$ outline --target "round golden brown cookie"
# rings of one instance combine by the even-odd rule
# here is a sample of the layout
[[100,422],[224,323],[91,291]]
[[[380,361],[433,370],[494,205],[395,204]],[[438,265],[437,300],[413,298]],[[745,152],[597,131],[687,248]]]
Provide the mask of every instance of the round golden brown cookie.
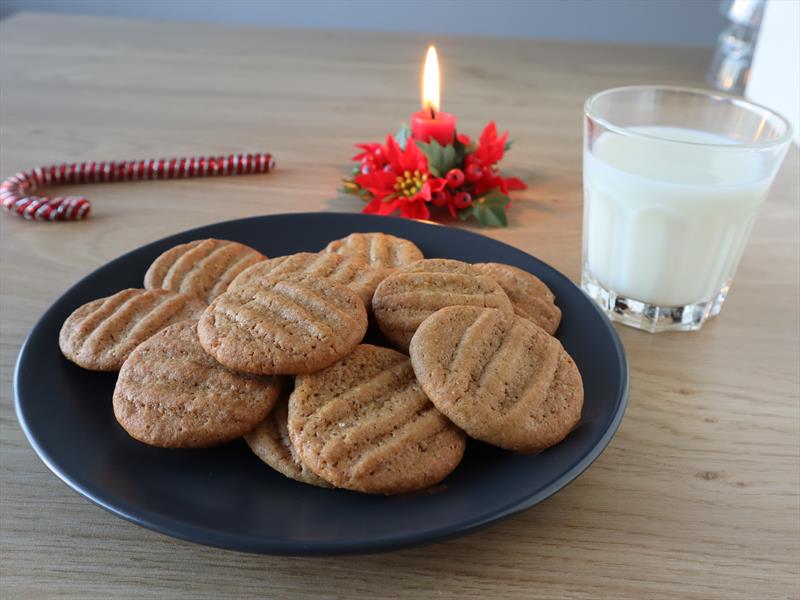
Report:
[[521,451],[540,451],[560,442],[579,421],[583,402],[583,384],[577,366],[558,341],[528,320],[493,309],[460,306],[442,309],[424,321],[413,338],[410,348],[411,361],[420,384],[437,408],[472,437],[507,449]]
[[440,308],[456,305],[469,305],[496,308],[512,314],[513,310],[510,300],[498,283],[466,263],[447,259],[425,259],[397,270],[379,285],[373,297],[373,313],[381,331],[388,340],[400,350],[406,351],[414,333],[423,320]]
[[367,307],[369,305],[376,287],[387,276],[384,270],[374,268],[359,258],[326,253],[312,253],[304,252],[291,255],[273,258],[252,266],[240,274],[231,284],[233,288],[245,286],[268,277],[299,273],[309,274],[348,287],[357,293]]
[[261,278],[244,285],[235,285],[216,299],[201,316],[198,327],[200,341],[205,350],[221,363],[234,370],[262,374],[294,374],[309,373],[326,367],[347,354],[360,343],[367,329],[367,316],[363,301],[349,288],[315,276],[298,273]]
[[280,395],[280,378],[235,373],[223,367],[204,352],[198,340],[195,321],[184,321],[172,325],[150,338],[135,349],[122,366],[113,395],[113,407],[117,421],[133,438],[153,446],[172,448],[205,447],[239,438],[265,419]]
[[411,241],[388,234],[377,232],[370,233],[354,233],[344,238],[330,242],[323,252],[356,257],[367,262],[374,267],[385,269],[395,269],[424,258],[420,249]]
[[313,471],[337,487],[371,493],[393,494],[421,489],[439,482],[459,464],[465,448],[465,436],[434,407],[417,383],[408,357],[391,349],[361,344],[352,353],[325,370],[310,375],[298,377],[289,401],[289,435],[303,461]]
[[495,279],[505,291],[512,303],[516,314],[533,322],[552,335],[556,332],[561,320],[561,311],[555,303],[555,296],[551,291],[539,278],[528,272],[513,266],[499,263],[480,263],[472,265],[483,273]]
[[176,322],[188,319],[198,319],[206,304],[194,296],[163,290],[148,290],[131,288],[119,292],[111,296],[94,300],[76,309],[67,319],[60,330],[59,345],[64,356],[85,369],[104,371],[118,371],[134,348],[162,329]]
[[266,464],[287,477],[301,482],[321,487],[331,487],[331,485],[308,469],[301,460],[289,437],[288,430],[288,395],[279,399],[275,407],[266,419],[259,424],[255,429],[245,435],[244,439],[253,452]]
[[225,291],[232,280],[245,269],[256,263],[267,259],[261,253],[245,245],[231,241],[215,239],[202,239],[176,246],[160,255],[151,265],[145,274],[144,285],[145,289],[166,289],[185,293],[196,294],[208,303]]

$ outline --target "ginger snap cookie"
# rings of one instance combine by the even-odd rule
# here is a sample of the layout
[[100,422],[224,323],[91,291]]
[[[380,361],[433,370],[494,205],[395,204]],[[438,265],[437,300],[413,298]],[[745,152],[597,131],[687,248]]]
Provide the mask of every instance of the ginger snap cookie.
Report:
[[467,305],[496,308],[509,313],[513,313],[512,303],[499,284],[470,265],[459,261],[446,259],[423,259],[397,270],[380,283],[374,294],[372,308],[381,332],[396,348],[406,351],[416,329],[429,315],[446,306]]
[[94,300],[76,309],[67,319],[60,330],[59,345],[64,357],[86,369],[102,371],[118,371],[134,348],[164,328],[178,321],[199,318],[205,308],[205,303],[194,296],[163,290],[148,290],[131,288],[119,292],[111,296]]
[[255,279],[245,284],[237,284],[215,299],[202,315],[198,324],[198,334],[203,348],[220,363],[234,370],[262,374],[293,374],[310,373],[328,366],[347,354],[360,343],[367,329],[367,314],[363,303],[357,294],[349,288],[312,275],[297,273]]
[[202,239],[176,246],[160,255],[151,265],[145,274],[144,285],[145,289],[167,289],[180,292],[195,294],[202,298],[207,304],[226,290],[231,281],[242,271],[256,263],[267,259],[264,255],[250,247],[237,242],[215,239]]
[[385,269],[395,269],[424,258],[423,253],[414,243],[406,239],[379,232],[353,233],[344,238],[330,242],[324,252],[360,258],[374,267]]
[[303,462],[313,471],[337,487],[370,493],[390,494],[407,492],[428,487],[442,480],[459,464],[465,449],[465,435],[435,408],[417,382],[408,357],[394,350],[364,344],[358,346],[353,352],[328,368],[313,374],[298,377],[289,401],[289,435]]
[[154,446],[172,448],[205,447],[239,438],[263,421],[273,407],[280,393],[280,378],[237,373],[225,368],[203,351],[198,339],[195,321],[183,321],[169,326],[137,347],[122,366],[113,396],[113,408],[117,421],[135,439]]
[[410,347],[411,362],[420,384],[439,410],[472,437],[511,450],[530,452],[541,451],[561,441],[579,421],[583,403],[583,388],[581,376],[573,360],[557,340],[527,319],[493,309],[464,306],[443,308],[424,321],[415,334]]
[[245,286],[271,276],[280,276],[296,273],[304,273],[328,280],[333,283],[346,286],[357,293],[367,307],[369,305],[376,287],[387,276],[384,270],[375,268],[359,258],[328,253],[313,253],[303,252],[295,254],[273,258],[252,266],[240,274],[231,284],[233,288]]
[[509,297],[514,308],[516,314],[533,322],[552,335],[556,332],[561,320],[561,311],[555,303],[555,297],[551,290],[537,277],[528,272],[513,266],[499,263],[479,263],[472,266],[497,281]]
[[301,460],[289,437],[288,430],[288,394],[278,400],[277,404],[267,418],[263,421],[253,430],[244,436],[245,441],[256,456],[269,466],[290,479],[321,487],[332,487],[326,481],[313,473]]

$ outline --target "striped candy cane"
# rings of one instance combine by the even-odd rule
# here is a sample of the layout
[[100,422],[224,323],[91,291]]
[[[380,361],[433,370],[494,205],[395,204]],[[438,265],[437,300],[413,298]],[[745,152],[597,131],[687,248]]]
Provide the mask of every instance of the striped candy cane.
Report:
[[275,165],[273,157],[268,153],[257,153],[212,157],[200,157],[122,161],[72,163],[42,167],[16,174],[0,184],[0,201],[5,211],[30,220],[47,221],[73,221],[83,219],[90,215],[91,204],[87,198],[74,196],[60,197],[36,196],[35,192],[42,186],[146,180],[265,173],[273,169]]

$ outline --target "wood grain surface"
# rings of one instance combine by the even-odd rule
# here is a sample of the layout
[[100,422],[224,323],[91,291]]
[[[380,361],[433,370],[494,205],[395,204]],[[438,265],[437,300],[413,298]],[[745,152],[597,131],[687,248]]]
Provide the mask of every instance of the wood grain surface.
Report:
[[[11,376],[20,344],[40,313],[75,280],[118,255],[162,236],[224,219],[279,212],[360,210],[358,201],[335,193],[357,141],[378,140],[418,107],[418,70],[428,38],[384,34],[278,30],[21,14],[0,22],[0,176],[46,162],[269,150],[277,156],[278,169],[269,176],[72,187],[94,200],[93,218],[81,223],[37,224],[6,216],[0,217],[0,310],[2,371],[0,505],[0,595],[4,599],[422,597],[497,598],[657,598],[740,599],[797,598],[800,593],[800,434],[798,197],[800,188],[797,148],[792,148],[762,211],[723,313],[698,333],[652,335],[619,327],[633,373],[629,408],[618,435],[595,465],[565,490],[535,508],[475,534],[430,546],[375,556],[307,559],[253,556],[192,545],[139,528],[88,503],[50,473],[27,444],[13,411]],[[578,281],[581,217],[581,122],[583,98],[606,87],[645,82],[700,85],[710,56],[705,50],[458,38],[437,38],[444,71],[443,108],[458,115],[461,130],[476,133],[489,118],[511,131],[516,146],[504,165],[531,184],[510,212],[511,227],[483,232],[542,258]]]

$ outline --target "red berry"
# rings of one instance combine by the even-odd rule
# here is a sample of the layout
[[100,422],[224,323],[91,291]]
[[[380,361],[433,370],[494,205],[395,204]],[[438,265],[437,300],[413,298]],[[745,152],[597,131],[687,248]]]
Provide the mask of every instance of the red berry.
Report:
[[473,183],[479,181],[483,176],[483,171],[481,167],[477,164],[470,164],[466,169],[465,176],[467,181]]
[[440,191],[434,192],[432,194],[431,202],[436,206],[444,206],[448,203],[449,197],[449,193],[444,190]]
[[448,188],[449,187],[453,189],[460,187],[463,184],[465,179],[464,173],[461,169],[455,168],[449,171],[446,176]]
[[470,206],[472,202],[472,198],[470,194],[466,192],[460,192],[454,196],[453,204],[458,210],[466,208]]

